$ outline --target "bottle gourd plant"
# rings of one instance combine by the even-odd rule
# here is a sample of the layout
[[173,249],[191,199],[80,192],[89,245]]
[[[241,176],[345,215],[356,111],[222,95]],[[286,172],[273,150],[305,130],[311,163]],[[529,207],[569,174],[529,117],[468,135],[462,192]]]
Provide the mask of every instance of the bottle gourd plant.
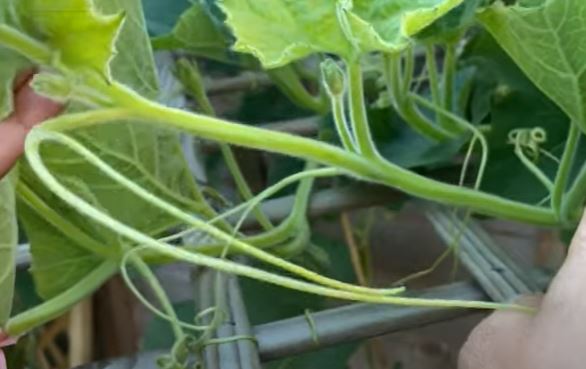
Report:
[[[306,210],[314,179],[339,176],[391,187],[407,194],[479,214],[540,225],[570,227],[577,222],[586,194],[586,167],[574,169],[579,157],[579,139],[586,131],[583,42],[586,38],[586,4],[581,0],[520,0],[513,4],[467,0],[239,0],[197,1],[183,14],[170,34],[149,39],[140,0],[1,0],[0,5],[0,119],[11,113],[12,82],[21,70],[33,67],[39,71],[32,84],[38,93],[68,105],[65,113],[30,131],[26,143],[26,157],[0,184],[0,327],[15,338],[59,315],[101,286],[111,276],[130,265],[151,285],[162,311],[150,307],[171,322],[178,341],[187,331],[207,329],[179,321],[148,265],[182,261],[318,295],[355,301],[415,306],[521,309],[487,302],[430,300],[402,297],[403,288],[379,289],[352,285],[331,279],[288,260],[311,246]],[[539,167],[547,152],[543,147],[551,133],[537,122],[527,122],[506,131],[503,143],[530,176],[535,176],[547,195],[538,205],[482,190],[482,180],[490,161],[491,135],[502,128],[495,113],[492,122],[470,118],[470,71],[458,61],[469,51],[470,31],[489,33],[534,85],[534,94],[543,95],[569,118],[556,123],[569,129],[553,174]],[[184,60],[177,64],[177,75],[203,112],[197,113],[171,108],[156,102],[159,92],[152,48],[184,52],[249,69],[264,68],[275,84],[295,103],[318,114],[331,114],[338,138],[332,143],[224,120],[215,116],[195,65]],[[471,187],[430,178],[384,154],[375,136],[370,111],[375,105],[390,109],[419,141],[450,149],[454,158],[469,143],[464,173],[471,160],[479,164],[479,175]],[[218,143],[244,202],[223,214],[213,207],[184,162],[177,132]],[[231,144],[307,160],[306,169],[283,180],[254,197],[233,157]],[[38,292],[46,302],[20,314],[10,316],[14,278],[14,255],[17,242],[17,213],[32,248],[32,270]],[[262,201],[287,186],[298,183],[292,213],[282,224],[274,225],[258,206]],[[299,62],[309,59],[321,63],[311,76],[321,87],[314,96],[304,85]],[[280,274],[233,261],[233,255],[247,255],[286,273]],[[250,214],[260,223],[263,232],[250,236],[240,232],[241,221]],[[207,234],[206,244],[189,245],[183,236],[195,232]],[[480,160],[471,155],[479,143]],[[409,155],[410,146],[404,146],[400,155]],[[415,74],[422,68],[424,82]],[[495,91],[508,94],[505,85]],[[379,99],[371,106],[373,94]]]

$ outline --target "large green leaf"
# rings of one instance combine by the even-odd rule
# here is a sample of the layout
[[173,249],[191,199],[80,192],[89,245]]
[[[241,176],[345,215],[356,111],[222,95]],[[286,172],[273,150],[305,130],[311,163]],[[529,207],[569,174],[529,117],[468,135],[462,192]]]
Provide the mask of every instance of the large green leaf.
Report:
[[[487,135],[490,148],[489,160],[483,182],[483,190],[508,198],[534,204],[544,199],[549,193],[541,183],[521,162],[514,152],[514,146],[508,143],[509,132],[515,129],[541,127],[547,131],[547,141],[540,146],[559,157],[562,151],[567,135],[569,124],[567,116],[533,84],[487,32],[478,32],[467,45],[461,58],[464,64],[475,67],[478,72],[474,78],[474,90],[471,103],[475,121],[490,123],[491,131]],[[554,178],[558,165],[541,154],[536,163],[550,178]]]
[[457,42],[461,36],[474,22],[478,8],[484,4],[486,0],[466,0],[457,7],[453,9],[447,14],[430,25],[417,35],[417,38],[431,43],[440,42]]
[[58,63],[62,64],[73,70],[92,69],[110,78],[109,63],[113,54],[114,46],[117,36],[124,19],[124,15],[121,11],[111,15],[100,14],[93,6],[93,2],[89,0],[20,0],[17,5],[27,27],[29,31],[33,31],[52,48]]
[[[90,272],[106,257],[118,257],[123,241],[116,234],[93,222],[86,219],[49,192],[26,164],[22,172],[22,181],[36,197],[37,205],[33,207],[30,199],[23,195],[21,218],[31,242],[33,257],[32,271],[40,295],[44,298],[50,298],[62,292]],[[197,211],[197,205],[192,200],[194,187],[191,175],[183,159],[177,134],[146,124],[117,122],[112,124],[74,131],[73,136],[119,171],[153,193],[193,212]],[[143,232],[154,235],[177,223],[175,220],[114,182],[67,148],[54,144],[45,144],[42,148],[43,159],[50,169],[63,184],[95,206],[123,222]],[[145,28],[140,0],[103,0],[98,2],[99,10],[107,14],[118,14],[122,9],[127,18],[117,40],[117,53],[110,66],[113,77],[146,96],[155,98],[158,92],[157,81],[153,58]],[[39,203],[45,205],[77,231],[73,233],[65,231],[63,225],[56,226]],[[88,244],[101,251],[95,253]]]
[[216,24],[203,4],[199,2],[195,2],[189,9],[182,13],[172,30],[169,34],[153,39],[153,46],[158,49],[183,49],[195,55],[207,57],[222,61],[228,61],[231,59],[230,46],[230,42],[226,34]]
[[12,170],[5,179],[0,180],[0,327],[5,323],[10,316],[13,300],[15,273],[15,256],[18,239],[18,229],[16,217],[15,200],[15,191],[14,189],[17,177],[17,170]]
[[227,22],[233,30],[237,40],[234,46],[234,50],[252,54],[258,58],[265,67],[272,68],[284,65],[313,53],[325,52],[335,54],[347,59],[351,59],[362,53],[372,51],[397,51],[406,46],[411,37],[461,3],[463,0],[358,0],[354,1],[318,0],[221,0],[220,3],[227,16]]
[[[12,96],[13,94],[13,81],[17,73],[30,65],[25,58],[8,49],[0,47],[0,122],[8,116],[12,112],[13,106]],[[13,14],[11,10],[12,4],[11,2],[2,2],[0,5],[0,24],[18,25],[19,21]]]
[[512,58],[534,83],[566,113],[572,120],[581,125],[582,129],[586,132],[586,70],[584,61],[586,57],[586,2],[579,0],[540,0],[536,1],[524,1],[508,7],[499,1],[481,13],[479,18],[483,24]]

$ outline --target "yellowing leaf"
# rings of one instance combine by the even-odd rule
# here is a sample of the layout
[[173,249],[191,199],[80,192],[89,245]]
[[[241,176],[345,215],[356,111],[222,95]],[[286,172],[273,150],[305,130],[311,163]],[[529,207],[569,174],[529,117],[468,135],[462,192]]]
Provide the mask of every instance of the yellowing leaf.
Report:
[[313,53],[325,52],[335,54],[350,60],[363,53],[374,51],[383,51],[392,52],[400,50],[407,45],[411,36],[432,23],[462,2],[462,0],[357,0],[353,1],[346,0],[221,0],[220,4],[227,16],[227,22],[235,34],[237,40],[234,46],[235,50],[252,54],[258,58],[265,67],[272,68],[284,65]]
[[501,3],[496,3],[479,15],[479,19],[501,46],[539,89],[551,99],[575,122],[586,132],[586,0],[527,0],[515,6],[506,6]]
[[92,69],[110,78],[109,63],[114,54],[114,45],[119,31],[124,20],[124,14],[104,15],[99,13],[93,6],[93,2],[89,0],[20,0],[20,13],[26,18],[26,24],[36,32],[40,38],[50,46],[56,54],[57,61],[70,69],[77,70]]

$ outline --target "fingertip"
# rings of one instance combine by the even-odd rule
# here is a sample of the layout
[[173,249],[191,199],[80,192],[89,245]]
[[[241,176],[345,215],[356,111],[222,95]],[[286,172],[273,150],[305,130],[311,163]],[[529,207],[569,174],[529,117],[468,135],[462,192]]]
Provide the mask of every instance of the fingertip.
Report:
[[[494,312],[475,327],[460,351],[458,362],[458,369],[500,369],[509,368],[509,364],[514,361],[519,349],[523,344],[533,320],[533,316],[527,314],[516,312],[503,310]],[[522,305],[534,307],[539,306],[540,302],[539,296],[528,296],[520,298],[517,302]]]
[[586,209],[584,209],[580,222],[572,238],[569,249],[568,254],[568,258],[574,257],[574,254],[578,253],[583,254],[586,250]]

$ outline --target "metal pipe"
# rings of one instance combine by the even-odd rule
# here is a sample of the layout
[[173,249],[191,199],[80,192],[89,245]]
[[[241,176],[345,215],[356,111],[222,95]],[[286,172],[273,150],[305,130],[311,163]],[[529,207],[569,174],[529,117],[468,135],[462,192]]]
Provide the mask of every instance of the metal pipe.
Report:
[[[351,305],[311,314],[315,329],[313,333],[307,315],[256,326],[254,330],[259,346],[260,355],[263,362],[274,360],[343,343],[351,342],[415,328],[452,319],[470,314],[471,310],[455,308],[420,308],[397,306],[366,304]],[[416,296],[422,298],[437,299],[488,300],[488,296],[475,284],[471,282],[463,282],[421,291]],[[314,342],[317,336],[318,343]]]

